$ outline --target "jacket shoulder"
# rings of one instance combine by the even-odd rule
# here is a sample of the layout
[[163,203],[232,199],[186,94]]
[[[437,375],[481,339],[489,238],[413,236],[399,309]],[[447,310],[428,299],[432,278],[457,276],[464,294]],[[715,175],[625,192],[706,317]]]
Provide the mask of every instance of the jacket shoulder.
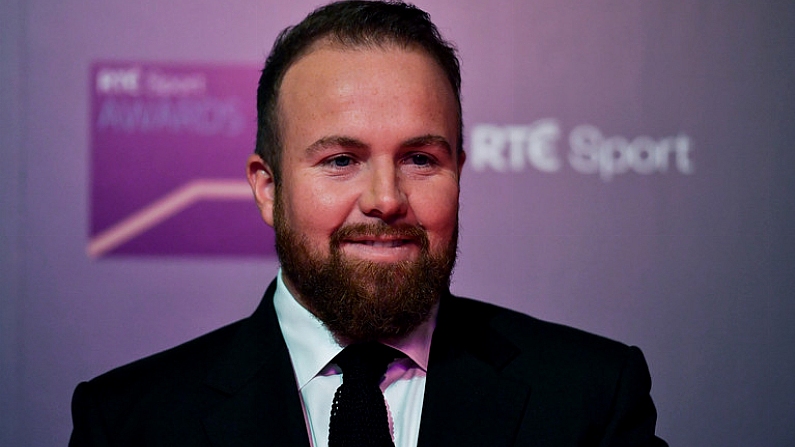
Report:
[[445,326],[447,351],[451,357],[469,355],[492,367],[493,374],[523,385],[530,390],[526,408],[526,415],[519,438],[533,444],[540,438],[547,439],[549,445],[646,445],[663,446],[667,445],[654,435],[656,412],[650,394],[651,380],[644,357],[638,348],[575,328],[545,321],[511,310],[490,304],[463,298],[450,297],[441,307],[437,329]]
[[465,344],[475,347],[475,351],[493,356],[502,350],[504,358],[513,358],[511,365],[523,373],[531,370],[533,375],[559,374],[568,371],[584,380],[602,375],[616,376],[637,349],[620,342],[582,330],[561,324],[546,321],[503,307],[467,298],[448,297],[440,311],[440,319],[444,319],[444,326],[450,329],[451,336],[464,340]]
[[173,424],[182,425],[173,420],[175,415],[188,420],[190,413],[201,413],[220,396],[204,383],[209,372],[214,368],[241,326],[242,321],[221,328],[175,347],[111,370],[86,382],[80,383],[75,390],[72,401],[72,410],[74,422],[73,441],[85,435],[84,430],[100,427],[111,427],[110,433],[125,433],[124,428],[132,423],[149,424],[143,421],[167,421],[171,419]]
[[103,389],[118,389],[135,390],[141,386],[152,387],[175,380],[182,381],[190,381],[192,377],[202,378],[210,369],[237,332],[244,320],[240,320],[176,346],[113,369],[89,381],[92,386]]

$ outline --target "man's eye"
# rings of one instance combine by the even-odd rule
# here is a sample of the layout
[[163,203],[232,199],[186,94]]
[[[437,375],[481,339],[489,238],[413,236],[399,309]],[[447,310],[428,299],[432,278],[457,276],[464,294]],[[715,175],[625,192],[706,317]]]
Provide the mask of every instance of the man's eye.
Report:
[[431,163],[431,159],[427,155],[421,154],[413,154],[410,158],[411,162],[416,165],[423,166],[427,165]]
[[349,166],[352,162],[352,158],[348,156],[338,156],[333,158],[330,162],[333,167],[345,167]]

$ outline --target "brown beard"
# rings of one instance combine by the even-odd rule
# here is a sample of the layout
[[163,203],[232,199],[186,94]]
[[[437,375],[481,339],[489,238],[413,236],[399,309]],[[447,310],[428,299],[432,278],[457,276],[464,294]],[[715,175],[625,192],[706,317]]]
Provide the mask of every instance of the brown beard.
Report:
[[[315,315],[341,341],[346,343],[393,339],[404,336],[427,320],[434,306],[443,294],[448,293],[457,250],[457,228],[447,245],[438,253],[431,253],[426,231],[420,227],[408,225],[364,224],[344,226],[335,230],[330,239],[330,254],[323,256],[310,248],[305,237],[292,230],[283,213],[281,201],[277,198],[274,208],[274,226],[276,234],[276,246],[283,272],[298,295],[297,299]],[[347,258],[340,249],[342,241],[352,236],[391,235],[419,242],[421,250],[418,260],[383,263]]]

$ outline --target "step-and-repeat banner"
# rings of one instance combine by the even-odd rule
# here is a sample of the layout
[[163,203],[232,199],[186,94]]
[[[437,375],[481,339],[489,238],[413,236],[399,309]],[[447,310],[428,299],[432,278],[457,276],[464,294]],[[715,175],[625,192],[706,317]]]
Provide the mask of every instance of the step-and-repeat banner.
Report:
[[[795,7],[785,2],[664,1],[599,0],[586,2],[532,1],[418,0],[459,49],[462,60],[466,163],[462,178],[460,255],[452,291],[641,346],[650,364],[661,435],[675,446],[792,445],[795,384],[795,303],[795,174]],[[272,230],[261,221],[244,176],[246,159],[253,150],[256,127],[255,95],[259,71],[276,34],[318,5],[316,1],[166,2],[95,2],[30,0],[20,19],[26,27],[25,152],[26,203],[19,223],[25,239],[23,295],[19,298],[18,445],[64,445],[70,429],[69,398],[75,384],[115,366],[184,341],[251,313],[277,268]]]

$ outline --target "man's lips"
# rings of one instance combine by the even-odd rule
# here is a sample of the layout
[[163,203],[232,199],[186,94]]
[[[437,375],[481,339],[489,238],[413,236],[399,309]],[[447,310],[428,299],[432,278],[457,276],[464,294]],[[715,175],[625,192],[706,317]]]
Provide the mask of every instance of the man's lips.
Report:
[[422,249],[422,244],[418,239],[391,236],[366,236],[343,239],[338,247],[347,256],[353,259],[357,259],[368,260],[376,262],[391,262],[406,261],[416,259]]
[[417,226],[409,225],[388,226],[383,224],[353,224],[338,229],[331,235],[331,246],[340,248],[344,245],[352,248],[357,247],[369,250],[405,249],[415,247],[422,249],[427,249],[428,239],[424,230]]
[[355,239],[348,239],[343,241],[343,243],[355,244],[359,244],[377,248],[394,248],[403,246],[409,244],[415,243],[414,239],[398,238],[357,238]]

